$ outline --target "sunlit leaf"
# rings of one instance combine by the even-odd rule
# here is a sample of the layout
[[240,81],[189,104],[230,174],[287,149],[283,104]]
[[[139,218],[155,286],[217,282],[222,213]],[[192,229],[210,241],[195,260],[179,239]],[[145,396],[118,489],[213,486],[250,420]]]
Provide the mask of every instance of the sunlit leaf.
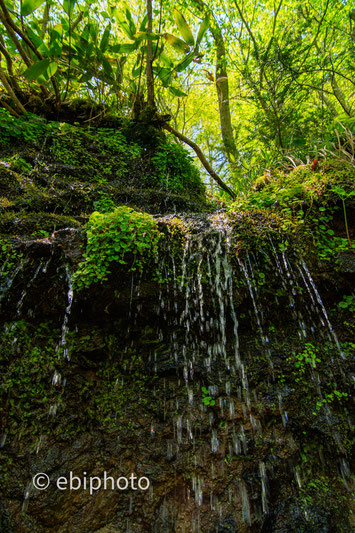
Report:
[[103,34],[100,44],[100,50],[104,53],[107,49],[109,43],[109,39],[111,30],[111,24],[108,24]]
[[146,14],[143,19],[140,25],[139,30],[140,31],[146,31],[147,21],[147,14]]
[[210,15],[208,14],[203,20],[200,26],[197,37],[196,42],[196,46],[198,46],[201,42],[209,26],[210,19]]
[[37,80],[40,76],[46,73],[48,66],[49,68],[50,60],[48,59],[45,59],[38,61],[35,63],[24,72],[24,75],[28,81],[33,81]]
[[53,28],[52,33],[55,39],[56,38],[60,38],[62,36],[63,32],[63,26],[60,24],[56,24]]
[[186,43],[190,45],[194,45],[194,38],[190,28],[187,23],[180,11],[175,8],[174,11],[174,17],[175,19],[180,32]]
[[75,6],[76,0],[63,0],[63,8],[66,14],[71,15],[73,11]]
[[40,7],[44,0],[24,0],[22,4],[22,15],[26,16],[30,14],[34,11],[39,7]]
[[164,37],[168,43],[170,45],[176,50],[183,53],[187,53],[190,51],[190,47],[182,40],[169,33],[164,33]]
[[151,33],[143,32],[138,32],[134,34],[133,37],[138,40],[147,40],[154,41],[159,39],[159,35]]
[[173,68],[172,67],[174,66],[174,62],[167,57],[163,52],[161,52],[158,57],[159,57],[162,63],[167,67]]
[[111,52],[115,53],[124,54],[128,54],[136,50],[137,50],[138,46],[139,46],[139,42],[135,42],[137,43],[125,43],[114,45],[110,47]]
[[188,96],[188,95],[179,89],[174,87],[169,87],[169,91],[175,96],[180,97],[184,97]]
[[136,29],[133,22],[133,25],[128,22],[123,16],[120,10],[116,7],[113,10],[113,15],[116,21],[119,26],[130,39],[134,40],[133,36],[136,32]]
[[104,55],[102,58],[102,64],[105,74],[111,78],[113,77],[113,70],[111,65],[107,58]]
[[193,61],[194,57],[194,53],[192,52],[182,61],[177,65],[175,69],[177,72],[181,72],[186,69],[189,64]]
[[126,18],[128,22],[130,30],[133,36],[136,32],[136,27],[132,16],[130,11],[128,7],[126,7],[125,12]]
[[49,65],[46,71],[46,73],[49,78],[53,76],[54,76],[57,71],[58,67],[58,65],[57,63],[52,61]]

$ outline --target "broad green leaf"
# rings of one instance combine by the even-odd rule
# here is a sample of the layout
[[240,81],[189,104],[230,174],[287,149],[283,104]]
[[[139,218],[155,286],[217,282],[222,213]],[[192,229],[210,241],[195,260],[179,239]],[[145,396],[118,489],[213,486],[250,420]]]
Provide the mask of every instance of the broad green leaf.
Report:
[[158,77],[162,82],[164,87],[168,87],[168,86],[171,82],[173,72],[172,70],[168,68],[155,67],[154,66],[153,71]]
[[28,81],[33,81],[38,79],[41,75],[45,74],[50,63],[49,59],[45,59],[38,61],[35,63],[24,72],[24,75]]
[[49,65],[47,69],[46,73],[49,78],[53,76],[54,76],[57,71],[58,67],[58,65],[57,63],[52,61]]
[[44,42],[42,42],[37,48],[37,50],[43,55],[41,56],[47,57],[51,55],[50,52],[50,51]]
[[125,43],[114,45],[110,47],[110,51],[114,53],[124,54],[128,54],[138,49],[139,43],[137,42],[135,43]]
[[55,41],[54,41],[52,45],[50,46],[48,54],[51,58],[56,57],[60,57],[60,56],[62,53],[62,47],[59,42]]
[[140,75],[142,71],[141,67],[139,65],[138,67],[134,67],[132,70],[132,76],[135,78],[139,76],[140,76]]
[[30,14],[38,8],[44,1],[45,0],[24,0],[22,6],[22,15],[26,16]]
[[122,14],[119,9],[116,6],[113,10],[113,15],[119,26],[130,39],[134,41],[133,36],[136,32],[136,30],[134,26],[134,31],[132,31],[132,25],[130,25],[128,21],[124,18],[123,18]]
[[181,15],[180,11],[175,8],[174,11],[174,17],[180,32],[186,43],[193,46],[195,41],[192,33],[191,30],[182,14]]
[[167,57],[162,51],[158,56],[163,64],[167,67],[172,68],[173,68],[174,64],[174,62]]
[[100,51],[104,53],[107,49],[109,43],[109,39],[111,30],[111,24],[108,24],[106,27],[101,40],[100,45]]
[[53,38],[60,38],[62,36],[63,32],[63,26],[60,24],[56,24],[53,28],[52,32]]
[[111,78],[113,77],[113,70],[111,65],[107,58],[104,55],[102,58],[102,63],[104,71],[107,76]]
[[75,6],[76,0],[63,0],[63,8],[65,12],[66,13],[71,15],[73,11]]
[[136,32],[136,27],[132,16],[130,11],[128,7],[126,7],[125,12],[126,18],[128,22],[130,30],[133,36]]
[[144,31],[142,32],[146,31],[147,22],[147,18],[148,18],[147,14],[146,14],[143,19],[140,25],[139,30],[140,31]]
[[194,57],[194,53],[193,52],[189,54],[176,66],[175,70],[178,72],[181,72],[186,69],[189,64],[193,61]]
[[169,33],[164,33],[164,37],[168,43],[169,44],[176,50],[182,53],[187,53],[190,51],[190,47],[182,40]]
[[141,40],[149,40],[154,41],[159,39],[159,35],[151,33],[143,32],[138,32],[133,35],[134,39]]
[[27,34],[36,48],[39,48],[43,43],[43,41],[28,25],[27,30]]
[[201,42],[209,26],[210,16],[210,14],[208,14],[203,20],[200,26],[197,37],[196,42],[196,46],[198,46]]
[[96,43],[98,38],[99,32],[99,28],[98,24],[92,23],[91,23],[87,26],[89,26],[89,32],[92,39],[94,43]]
[[174,87],[169,87],[169,91],[175,96],[180,97],[184,97],[188,96],[188,95],[179,89]]

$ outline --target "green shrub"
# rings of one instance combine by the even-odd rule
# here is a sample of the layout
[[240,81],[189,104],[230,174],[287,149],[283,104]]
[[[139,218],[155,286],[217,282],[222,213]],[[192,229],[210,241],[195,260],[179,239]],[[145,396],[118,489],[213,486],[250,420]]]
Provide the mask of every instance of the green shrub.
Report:
[[160,236],[156,222],[151,215],[135,211],[127,206],[121,206],[109,213],[105,214],[97,212],[91,214],[87,227],[87,246],[83,261],[79,266],[74,276],[74,282],[77,289],[81,289],[99,281],[105,281],[110,272],[111,264],[116,263],[126,265],[129,272],[138,270],[142,271],[149,261],[155,257]]
[[153,165],[153,174],[151,178],[153,186],[159,188],[177,193],[182,193],[193,192],[198,196],[204,193],[204,187],[201,181],[198,170],[194,165],[192,158],[189,154],[186,149],[169,140],[160,141],[158,148],[151,158]]

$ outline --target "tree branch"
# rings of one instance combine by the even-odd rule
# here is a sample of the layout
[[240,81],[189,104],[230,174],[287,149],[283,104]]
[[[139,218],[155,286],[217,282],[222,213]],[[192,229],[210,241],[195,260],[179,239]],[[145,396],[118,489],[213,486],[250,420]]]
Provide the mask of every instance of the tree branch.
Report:
[[173,128],[168,124],[164,124],[163,127],[179,139],[190,146],[195,152],[202,164],[209,174],[218,184],[218,185],[234,199],[236,199],[237,196],[235,192],[227,186],[215,172],[210,165],[206,159],[202,151],[198,145],[188,138]]

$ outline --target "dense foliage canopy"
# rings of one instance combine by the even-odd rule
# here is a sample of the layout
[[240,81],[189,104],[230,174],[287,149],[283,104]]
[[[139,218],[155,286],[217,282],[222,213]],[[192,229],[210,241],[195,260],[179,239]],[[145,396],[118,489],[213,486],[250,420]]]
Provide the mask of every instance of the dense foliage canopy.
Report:
[[[81,98],[90,104],[86,123],[109,114],[140,119],[144,114],[160,116],[160,123],[173,133],[180,133],[176,142],[193,139],[189,146],[203,150],[201,161],[210,174],[217,174],[234,190],[244,191],[263,173],[285,164],[295,166],[330,154],[354,162],[355,10],[347,0],[317,0],[301,2],[294,0],[182,0],[172,3],[166,0],[156,1],[111,2],[106,0],[0,0],[0,20],[2,28],[0,39],[0,104],[15,116],[33,112],[52,118],[61,118],[69,103]],[[216,192],[213,181],[210,188]]]

